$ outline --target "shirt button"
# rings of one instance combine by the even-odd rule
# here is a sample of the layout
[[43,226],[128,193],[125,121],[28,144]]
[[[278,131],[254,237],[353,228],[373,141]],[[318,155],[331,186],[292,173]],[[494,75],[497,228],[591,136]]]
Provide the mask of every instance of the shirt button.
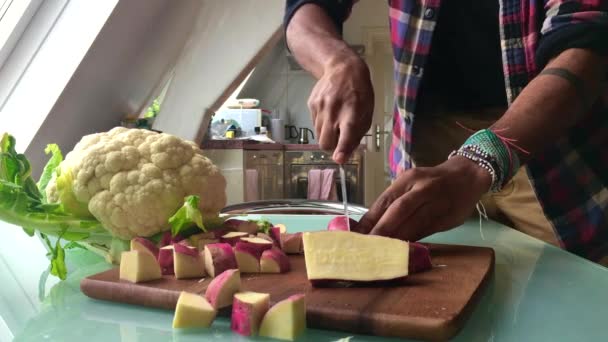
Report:
[[415,64],[412,68],[412,73],[417,76],[421,75],[422,71],[422,68],[420,66],[416,65]]
[[435,15],[435,10],[431,8],[427,8],[424,13],[424,18],[427,19],[432,19]]

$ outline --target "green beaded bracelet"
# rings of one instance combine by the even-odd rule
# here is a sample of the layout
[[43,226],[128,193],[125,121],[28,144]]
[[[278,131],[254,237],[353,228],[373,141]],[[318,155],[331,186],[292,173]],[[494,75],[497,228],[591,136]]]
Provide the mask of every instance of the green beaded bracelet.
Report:
[[461,150],[476,151],[484,156],[490,163],[494,162],[497,167],[497,173],[496,184],[493,184],[492,189],[496,192],[500,191],[505,184],[511,179],[519,167],[520,163],[518,155],[511,150],[506,142],[489,129],[485,129],[476,132],[467,139],[460,149]]

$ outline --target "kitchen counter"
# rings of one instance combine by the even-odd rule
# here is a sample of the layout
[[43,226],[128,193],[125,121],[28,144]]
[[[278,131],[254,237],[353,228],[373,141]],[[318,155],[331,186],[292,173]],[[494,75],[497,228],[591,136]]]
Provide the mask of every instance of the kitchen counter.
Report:
[[[451,231],[438,234],[426,240],[430,242],[490,246],[496,250],[495,273],[475,310],[456,341],[602,341],[608,336],[608,326],[605,322],[608,312],[608,269],[592,263],[494,222],[484,222],[482,231],[477,221],[469,221],[464,225]],[[0,243],[0,341],[116,341],[244,341],[251,340],[230,333],[228,318],[218,318],[211,329],[198,333],[176,333],[171,329],[173,312],[92,300],[79,291],[79,283],[82,278],[110,267],[101,258],[85,250],[73,249],[68,251],[67,260],[70,273],[67,281],[59,282],[51,276],[44,282],[47,263],[43,246],[37,239],[28,237],[21,229],[0,222],[3,238]],[[331,216],[281,216],[265,215],[272,221],[285,223],[291,231],[323,229]],[[352,335],[340,332],[309,329],[300,341],[334,341]],[[356,335],[351,341],[399,341],[392,339]]]
[[[297,151],[314,151],[321,150],[318,144],[294,144],[286,143],[288,144],[276,143],[264,143],[247,140],[226,139],[224,140],[206,140],[202,142],[201,147],[204,150],[238,149],[247,150],[274,150]],[[365,145],[361,144],[358,149],[365,149]]]

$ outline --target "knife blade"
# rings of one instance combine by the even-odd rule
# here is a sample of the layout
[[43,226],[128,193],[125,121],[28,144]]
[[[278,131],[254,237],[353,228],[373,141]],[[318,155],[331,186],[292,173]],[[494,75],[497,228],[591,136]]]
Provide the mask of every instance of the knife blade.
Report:
[[350,231],[350,221],[348,211],[348,203],[346,187],[346,180],[345,171],[343,165],[339,165],[339,171],[341,180],[342,196],[344,208],[344,215],[346,218],[348,231]]

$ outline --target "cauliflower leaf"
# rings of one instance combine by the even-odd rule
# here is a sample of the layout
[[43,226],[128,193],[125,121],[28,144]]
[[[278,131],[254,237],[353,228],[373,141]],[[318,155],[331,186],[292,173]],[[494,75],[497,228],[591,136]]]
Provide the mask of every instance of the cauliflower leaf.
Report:
[[205,227],[203,224],[203,216],[198,208],[200,199],[197,195],[186,196],[183,206],[169,219],[169,223],[171,226],[171,232],[174,237],[178,235],[178,234],[195,225],[202,230],[206,231]]

